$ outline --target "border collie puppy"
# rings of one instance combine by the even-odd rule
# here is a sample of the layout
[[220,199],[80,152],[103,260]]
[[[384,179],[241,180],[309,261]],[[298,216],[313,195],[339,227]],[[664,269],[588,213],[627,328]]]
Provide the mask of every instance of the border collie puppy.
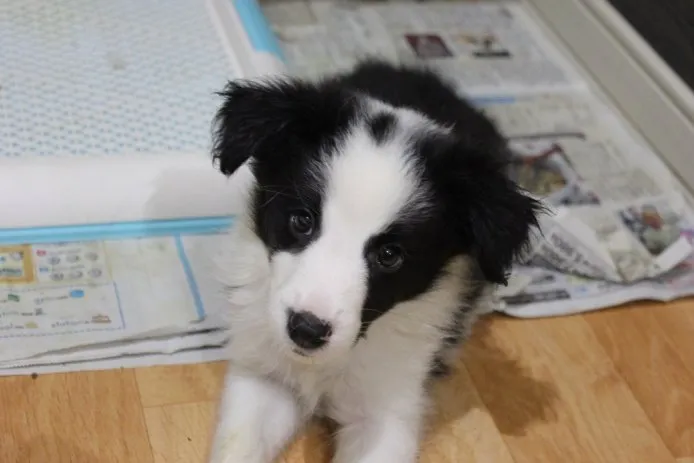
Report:
[[304,422],[312,416],[327,417],[337,425],[335,463],[412,463],[417,459],[430,380],[447,371],[451,357],[481,310],[483,297],[495,284],[504,284],[512,261],[528,242],[540,207],[504,174],[509,150],[494,124],[458,96],[451,86],[431,70],[395,66],[368,60],[346,73],[313,82],[289,78],[257,82],[237,81],[228,84],[215,124],[214,157],[222,173],[230,176],[242,167],[248,170],[246,210],[240,214],[224,251],[229,257],[222,265],[222,276],[229,292],[230,360],[210,459],[214,463],[271,463]]

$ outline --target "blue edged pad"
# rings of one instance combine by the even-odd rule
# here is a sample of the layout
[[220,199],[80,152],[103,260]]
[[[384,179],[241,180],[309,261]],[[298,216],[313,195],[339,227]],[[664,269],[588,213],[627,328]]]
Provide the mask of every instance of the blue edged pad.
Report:
[[254,0],[233,0],[233,3],[250,39],[252,45],[257,51],[270,53],[279,59],[284,62],[285,60],[284,54],[277,39],[271,29],[258,3]]
[[193,234],[216,233],[229,229],[233,222],[233,217],[211,217],[205,218],[143,221],[67,226],[26,228],[18,229],[0,229],[0,245],[25,244],[42,244],[62,242],[88,241],[122,239]]

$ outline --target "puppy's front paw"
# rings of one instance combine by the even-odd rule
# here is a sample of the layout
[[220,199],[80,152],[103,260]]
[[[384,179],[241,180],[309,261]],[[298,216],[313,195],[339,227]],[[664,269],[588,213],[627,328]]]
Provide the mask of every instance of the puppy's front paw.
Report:
[[414,417],[408,420],[403,420],[398,417],[389,418],[385,413],[359,424],[353,424],[344,428],[338,433],[336,453],[333,463],[415,463],[418,457],[419,439],[419,419]]
[[271,463],[296,430],[300,420],[299,409],[292,394],[280,386],[263,378],[235,375],[231,373],[226,377],[219,418],[210,457],[209,463]]

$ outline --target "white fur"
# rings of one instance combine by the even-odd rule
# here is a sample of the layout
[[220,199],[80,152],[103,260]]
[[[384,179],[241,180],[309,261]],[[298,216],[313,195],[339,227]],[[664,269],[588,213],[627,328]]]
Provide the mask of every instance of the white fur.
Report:
[[[232,233],[222,266],[222,277],[230,289],[230,360],[211,459],[211,463],[270,463],[300,426],[316,412],[332,417],[340,426],[335,463],[410,463],[416,461],[422,416],[426,408],[425,384],[433,356],[440,347],[441,329],[449,324],[456,308],[469,263],[465,258],[454,260],[437,286],[416,299],[401,303],[373,322],[366,337],[355,344],[367,282],[367,270],[363,255],[365,241],[388,226],[408,206],[427,207],[427,193],[417,182],[418,176],[405,157],[407,134],[422,126],[421,120],[409,114],[399,119],[402,132],[384,146],[377,147],[362,127],[352,131],[329,164],[316,167],[324,169],[326,193],[322,211],[322,229],[319,238],[299,254],[279,253],[271,261],[262,242],[253,232],[248,214],[243,214]],[[305,357],[296,354],[286,332],[286,307],[309,311],[333,324],[333,333],[326,347]]]

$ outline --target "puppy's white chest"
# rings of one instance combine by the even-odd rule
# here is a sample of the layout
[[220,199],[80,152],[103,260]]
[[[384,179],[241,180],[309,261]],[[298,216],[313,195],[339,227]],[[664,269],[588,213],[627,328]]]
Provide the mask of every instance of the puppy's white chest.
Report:
[[300,380],[304,394],[318,406],[317,413],[330,418],[341,424],[358,423],[373,415],[373,411],[401,401],[408,408],[407,403],[418,404],[421,393],[421,384],[428,371],[429,355],[421,351],[414,355],[408,355],[408,348],[394,345],[386,346],[376,343],[361,340],[362,344],[356,346],[349,360],[342,369],[325,376],[318,381],[314,378],[307,377]]

